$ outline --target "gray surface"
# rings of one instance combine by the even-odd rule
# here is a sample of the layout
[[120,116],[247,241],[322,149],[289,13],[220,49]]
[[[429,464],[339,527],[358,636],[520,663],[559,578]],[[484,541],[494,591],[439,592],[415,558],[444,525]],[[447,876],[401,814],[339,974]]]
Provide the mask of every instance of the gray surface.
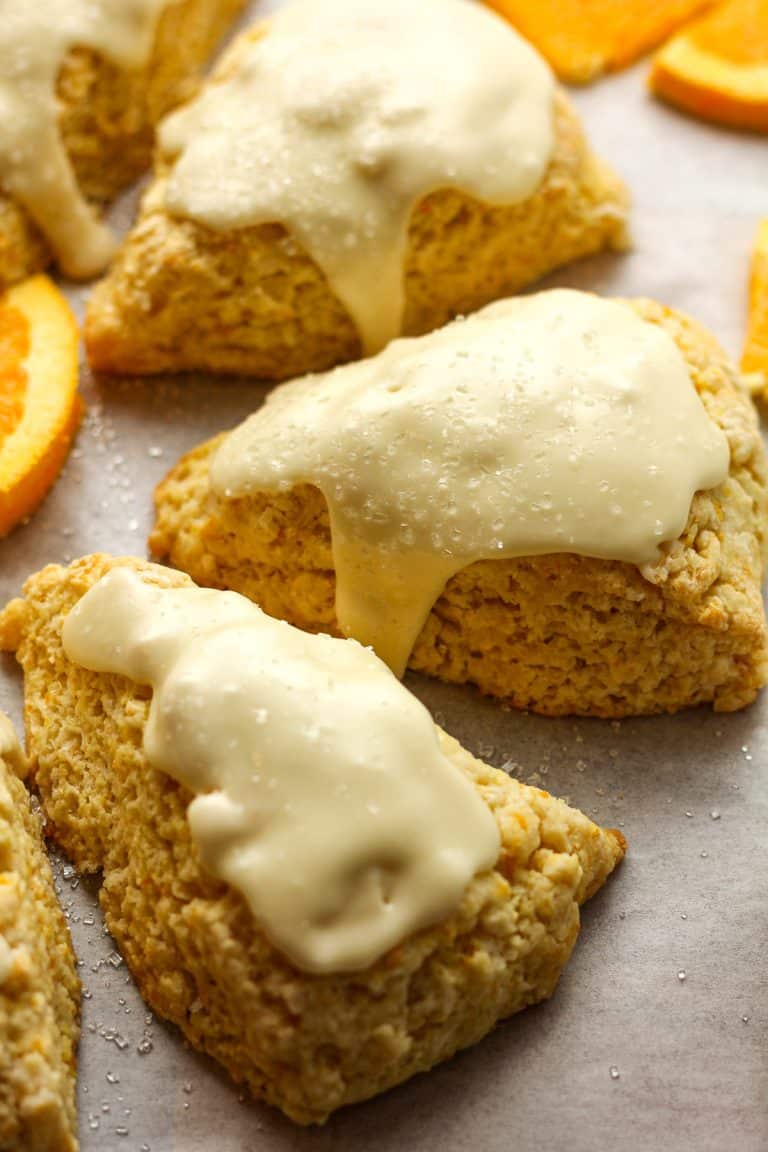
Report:
[[[631,852],[619,873],[585,911],[583,934],[554,1000],[501,1026],[477,1048],[376,1101],[345,1111],[321,1130],[301,1132],[268,1108],[245,1102],[213,1064],[186,1050],[177,1033],[148,1017],[123,965],[113,966],[92,889],[58,870],[86,988],[80,1088],[82,1143],[85,1152],[120,1150],[262,1152],[459,1152],[470,1148],[490,1152],[601,1152],[611,1146],[636,1152],[768,1149],[768,916],[765,700],[744,714],[717,717],[703,711],[674,718],[611,723],[546,720],[507,713],[469,693],[412,678],[408,683],[470,749],[497,764],[513,760],[519,774],[567,797],[603,823],[623,827]],[[652,103],[644,94],[641,68],[574,95],[595,142],[634,189],[636,250],[629,256],[597,259],[557,276],[557,281],[606,291],[651,295],[688,310],[710,325],[734,355],[740,349],[745,313],[747,258],[758,216],[768,211],[768,149],[763,141],[700,126]],[[29,571],[97,549],[142,555],[150,519],[150,489],[181,451],[245,415],[264,394],[257,386],[157,383],[97,389],[85,373],[84,388],[91,410],[65,475],[34,521],[0,545],[0,600],[15,592]],[[20,719],[21,681],[11,660],[0,664],[0,705]],[[146,1036],[152,1051],[137,1051]]]

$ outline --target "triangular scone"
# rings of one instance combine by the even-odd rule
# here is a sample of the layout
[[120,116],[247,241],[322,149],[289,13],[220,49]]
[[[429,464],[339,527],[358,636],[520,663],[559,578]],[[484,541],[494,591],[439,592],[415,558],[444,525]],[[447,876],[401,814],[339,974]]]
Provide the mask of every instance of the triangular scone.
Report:
[[[145,66],[131,72],[87,48],[75,48],[64,59],[57,85],[60,131],[82,194],[95,206],[105,205],[141,175],[151,161],[155,126],[160,118],[194,92],[199,71],[230,24],[244,6],[245,0],[170,0],[158,21],[151,55]],[[5,192],[0,181],[0,290],[51,264],[53,257],[45,238],[22,203]]]
[[25,673],[27,727],[37,783],[53,835],[81,870],[103,872],[101,899],[107,923],[152,1009],[180,1026],[191,1043],[215,1056],[236,1079],[301,1123],[322,1122],[334,1109],[385,1090],[480,1039],[501,1018],[551,995],[578,935],[580,903],[596,892],[625,853],[620,833],[601,830],[577,810],[474,759],[450,737],[442,736],[445,751],[474,783],[497,817],[503,848],[495,869],[472,880],[456,913],[435,927],[408,938],[368,969],[349,975],[306,975],[290,964],[263,936],[241,894],[202,871],[185,814],[192,795],[165,774],[147,767],[142,740],[149,707],[148,691],[119,676],[93,673],[68,661],[62,649],[62,623],[71,609],[98,579],[117,566],[132,568],[154,585],[179,588],[190,583],[185,575],[139,561],[96,555],[66,567],[50,566],[28,580],[23,598],[10,603],[0,618],[0,646],[15,651]]
[[[146,194],[139,219],[104,281],[96,287],[89,304],[85,335],[90,365],[98,372],[140,374],[200,370],[281,380],[360,357],[362,346],[357,327],[316,263],[279,221],[227,231],[214,230],[194,220],[170,215],[165,207],[168,166],[160,156],[155,183]],[[554,114],[554,147],[543,180],[532,195],[511,207],[492,207],[460,191],[446,188],[423,198],[411,214],[404,268],[405,303],[402,333],[413,335],[429,331],[496,298],[518,290],[561,265],[606,248],[626,248],[627,191],[621,181],[591,153],[575,113],[563,94],[556,94]],[[238,50],[264,33],[257,27],[237,42],[217,73],[225,79],[237,72]],[[285,181],[293,180],[287,159]]]
[[[750,704],[768,676],[765,622],[761,593],[767,498],[766,462],[755,411],[734,368],[711,336],[692,321],[649,300],[630,303],[639,316],[664,329],[680,348],[707,413],[724,431],[730,447],[730,474],[721,486],[695,494],[686,528],[657,564],[645,567],[565,553],[476,562],[448,581],[414,647],[409,667],[448,681],[471,684],[518,707],[552,715],[578,714],[610,717],[667,712],[711,701],[717,710],[731,711]],[[212,493],[209,476],[210,461],[222,438],[213,439],[183,457],[156,490],[157,521],[149,543],[155,558],[169,560],[202,584],[239,591],[259,603],[264,610],[310,631],[335,631],[335,577],[327,504],[319,490],[308,485],[228,499]]]
[[66,922],[55,898],[50,866],[43,845],[40,818],[31,811],[27,791],[18,774],[26,767],[8,722],[0,713],[0,1147],[8,1152],[73,1152],[77,1148],[75,1102],[76,1055],[79,1030],[79,986]]

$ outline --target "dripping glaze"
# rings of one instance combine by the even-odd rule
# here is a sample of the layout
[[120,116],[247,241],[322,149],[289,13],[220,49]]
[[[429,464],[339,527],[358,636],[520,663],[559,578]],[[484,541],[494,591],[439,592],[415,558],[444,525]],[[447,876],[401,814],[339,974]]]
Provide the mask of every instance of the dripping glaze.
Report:
[[145,64],[151,51],[157,20],[168,0],[17,0],[3,5],[0,26],[0,186],[26,209],[48,242],[63,272],[75,278],[88,278],[103,270],[114,252],[115,240],[81,193],[60,134],[56,84],[66,55],[75,47],[87,47],[126,69],[136,69]]
[[274,14],[259,35],[238,45],[236,61],[192,103],[166,119],[159,132],[160,149],[171,169],[163,200],[166,211],[224,230],[275,222],[284,224],[316,262],[357,325],[366,354],[377,351],[401,331],[405,295],[404,268],[410,218],[415,205],[430,193],[452,186],[488,203],[511,205],[529,198],[541,183],[554,147],[554,81],[547,65],[509,25],[480,4],[464,0],[299,0]]
[[268,616],[238,594],[185,587],[167,590],[147,583],[135,572],[119,567],[98,582],[71,611],[64,624],[63,647],[71,660],[93,671],[119,673],[154,689],[143,745],[149,762],[196,793],[187,811],[190,828],[205,868],[241,891],[266,934],[298,967],[315,973],[364,969],[408,935],[440,921],[456,909],[472,876],[495,865],[501,843],[495,819],[470,781],[442,752],[431,716],[374,654],[354,642],[307,634]]
[[723,431],[710,420],[692,382],[685,360],[670,335],[623,304],[568,289],[502,301],[423,338],[396,341],[377,357],[285,385],[271,394],[264,407],[226,438],[211,462],[211,487],[221,500],[308,483],[322,490],[329,508],[336,583],[336,613],[341,631],[369,645],[401,675],[427,616],[450,577],[477,560],[566,552],[642,565],[658,560],[660,544],[676,539],[685,527],[694,493],[718,485],[728,474],[729,448]]

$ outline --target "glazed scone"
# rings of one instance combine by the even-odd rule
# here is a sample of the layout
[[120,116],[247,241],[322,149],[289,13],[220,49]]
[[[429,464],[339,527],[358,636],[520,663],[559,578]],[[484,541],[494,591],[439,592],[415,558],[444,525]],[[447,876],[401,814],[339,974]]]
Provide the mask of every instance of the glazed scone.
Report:
[[[709,419],[723,430],[731,457],[727,478],[709,491],[696,492],[681,536],[664,545],[658,562],[642,565],[561,552],[478,561],[448,579],[413,648],[409,667],[448,681],[473,684],[517,708],[553,715],[576,714],[608,717],[673,711],[706,702],[725,712],[747,706],[767,679],[765,624],[761,593],[766,512],[766,463],[755,412],[736,371],[711,336],[687,318],[650,300],[630,303],[634,314],[667,333],[679,350]],[[256,601],[268,612],[312,631],[336,631],[334,566],[327,502],[317,488],[307,484],[230,498],[211,491],[209,465],[223,437],[188,453],[156,490],[157,523],[149,541],[152,554],[188,572],[198,583],[238,590]]]
[[[168,111],[190,97],[196,89],[199,72],[230,24],[244,7],[245,0],[169,0],[159,18],[151,54],[144,68],[127,71],[91,49],[79,47],[68,52],[59,74],[57,88],[60,132],[80,189],[89,202],[98,207],[106,204],[141,175],[151,161],[155,125]],[[51,249],[27,210],[0,184],[0,290],[51,264]]]
[[[346,233],[326,267],[311,254],[309,241],[332,231],[337,198],[331,193],[328,220],[307,220],[302,234],[278,197],[270,213],[251,224],[239,211],[241,184],[249,174],[226,175],[227,158],[208,165],[210,171],[225,167],[208,213],[176,210],[174,186],[182,164],[171,150],[179,119],[172,116],[162,130],[155,182],[145,196],[140,217],[110,271],[90,298],[85,336],[90,364],[98,372],[141,374],[195,370],[282,379],[360,357],[371,345],[329,268],[345,258]],[[499,136],[504,110],[478,114],[470,139],[494,132],[497,150],[484,167],[491,171],[517,163],[524,154],[541,164],[540,180],[523,172],[527,190],[511,199],[470,194],[465,184],[478,184],[483,172],[467,173],[464,186],[453,168],[461,162],[465,127],[459,106],[449,130],[440,122],[448,150],[444,179],[424,181],[405,210],[398,267],[402,290],[395,319],[376,347],[399,332],[418,335],[526,285],[559,266],[602,249],[626,247],[627,192],[620,180],[591,153],[577,118],[565,97],[553,89],[547,67],[503,21],[473,5],[472,20],[493,23],[491,39],[523,53],[545,95],[549,135],[545,159],[535,132],[519,144],[512,134],[537,118],[541,109],[522,107],[507,136]],[[298,184],[297,215],[319,195],[316,176],[326,170],[326,141],[334,126],[322,92],[307,111],[303,87],[284,118],[291,131],[297,121],[321,124],[316,162],[299,169],[299,146],[281,152],[286,195]],[[209,101],[241,81],[242,74],[261,62],[258,50],[274,36],[268,24],[245,33],[228,54],[203,94]],[[392,278],[384,264],[399,247],[397,237],[352,276],[370,325],[381,325]],[[352,174],[371,164],[365,196],[377,181],[395,197],[396,184],[387,185],[387,159],[367,158],[367,145],[395,131],[386,108],[373,107],[374,128],[362,120],[350,145]],[[368,5],[376,10],[370,21],[392,21],[403,37],[417,15],[412,7],[400,18],[392,5]],[[404,41],[399,72],[382,80],[380,101],[386,105],[393,82],[409,83],[406,61],[418,50]],[[365,201],[350,214],[349,251],[366,242]],[[449,79],[478,59],[477,78],[492,70],[486,53],[468,51],[461,69],[443,64]],[[406,93],[419,114],[440,116],[445,110],[432,95]],[[458,6],[457,0],[430,1],[435,33]],[[415,154],[429,157],[435,146],[426,139],[423,146],[396,155],[398,169],[407,172]],[[206,148],[223,148],[226,137],[215,127],[205,135]],[[271,166],[250,173],[251,188],[264,189]],[[399,53],[384,50],[370,64],[392,67]],[[356,115],[356,86],[341,117]],[[238,127],[261,132],[268,116]],[[338,25],[322,15],[325,35],[334,36]],[[502,83],[514,84],[515,56],[507,77],[501,67]],[[336,64],[318,82],[336,84]],[[434,35],[425,58],[441,57]],[[230,115],[211,116],[212,124],[231,123]],[[200,126],[187,133],[203,147]],[[289,67],[307,68],[306,52]],[[440,99],[448,103],[448,82],[441,84]],[[507,140],[507,156],[500,155],[500,140]],[[357,66],[357,50],[344,58]],[[227,179],[234,189],[228,209]],[[337,6],[349,8],[349,0],[334,0]]]
[[502,844],[497,866],[473,878],[453,916],[408,938],[364,971],[317,975],[302,972],[266,939],[241,894],[203,870],[185,813],[192,795],[165,773],[149,768],[142,746],[150,693],[122,676],[90,672],[66,658],[62,646],[62,625],[75,604],[107,573],[124,566],[159,588],[191,587],[187,576],[137,560],[92,556],[64,568],[51,566],[29,579],[23,598],[10,603],[0,618],[0,645],[16,652],[25,674],[26,718],[35,777],[52,833],[80,870],[103,872],[101,900],[106,920],[145,997],[155,1011],[179,1025],[191,1043],[215,1056],[237,1080],[302,1124],[322,1122],[335,1108],[378,1094],[480,1039],[497,1020],[551,995],[578,934],[579,905],[600,887],[625,852],[621,834],[602,830],[562,802],[474,759],[451,738],[441,734],[443,751],[473,783],[495,815]]
[[39,816],[31,812],[28,793],[20,777],[27,768],[8,721],[0,713],[0,1147],[6,1152],[73,1152],[77,1149],[75,1101],[76,1056],[79,1031],[79,986],[66,922],[55,898],[50,866],[44,850]]

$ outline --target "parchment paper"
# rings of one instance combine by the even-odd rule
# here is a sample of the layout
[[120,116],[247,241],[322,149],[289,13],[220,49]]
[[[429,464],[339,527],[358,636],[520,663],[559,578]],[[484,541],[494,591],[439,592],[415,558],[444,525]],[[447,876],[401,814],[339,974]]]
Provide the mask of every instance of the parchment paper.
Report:
[[[149,1016],[101,923],[94,883],[78,882],[71,868],[59,862],[56,873],[81,965],[85,993],[80,1070],[81,1139],[84,1152],[362,1152],[603,1152],[609,1148],[641,1152],[764,1152],[768,1147],[768,879],[768,775],[766,771],[768,697],[741,715],[717,716],[704,709],[676,717],[622,722],[554,721],[508,713],[476,695],[411,676],[407,683],[472,751],[566,797],[604,824],[621,826],[629,841],[629,858],[604,890],[584,911],[582,936],[553,1001],[509,1020],[475,1048],[375,1101],[346,1110],[321,1129],[302,1131],[266,1107],[245,1101],[215,1064],[187,1050],[177,1032]],[[748,257],[759,215],[768,214],[768,146],[764,140],[697,124],[654,102],[646,94],[646,65],[572,94],[595,145],[628,181],[634,193],[634,252],[592,259],[549,280],[614,294],[649,295],[690,312],[713,329],[731,353],[739,355],[744,330]],[[0,544],[0,599],[16,593],[28,572],[96,550],[143,555],[151,516],[150,490],[182,451],[244,417],[264,396],[260,386],[199,381],[96,386],[83,371],[89,414],[63,478],[33,521]],[[0,704],[20,723],[21,681],[12,659],[0,663]],[[131,198],[115,215],[124,225],[131,211]],[[88,292],[70,293],[78,308]]]

